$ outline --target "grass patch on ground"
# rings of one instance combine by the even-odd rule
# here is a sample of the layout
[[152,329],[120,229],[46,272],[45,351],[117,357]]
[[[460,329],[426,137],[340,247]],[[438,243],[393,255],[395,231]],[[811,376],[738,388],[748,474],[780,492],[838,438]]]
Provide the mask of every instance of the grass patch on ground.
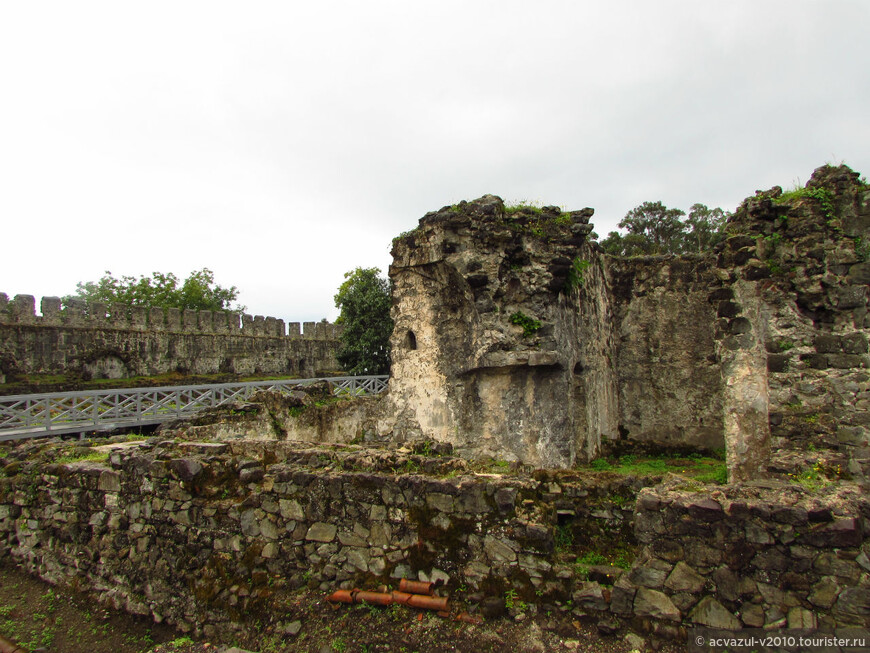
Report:
[[108,460],[109,456],[108,452],[102,451],[92,451],[90,452],[74,453],[67,455],[58,457],[55,461],[58,464],[67,464],[77,462],[105,462]]
[[698,454],[691,454],[687,456],[664,454],[656,456],[643,456],[628,454],[613,458],[601,457],[579,467],[599,472],[607,472],[644,477],[651,476],[660,476],[670,473],[674,473],[689,477],[703,483],[714,483],[723,484],[727,483],[727,468],[723,457]]

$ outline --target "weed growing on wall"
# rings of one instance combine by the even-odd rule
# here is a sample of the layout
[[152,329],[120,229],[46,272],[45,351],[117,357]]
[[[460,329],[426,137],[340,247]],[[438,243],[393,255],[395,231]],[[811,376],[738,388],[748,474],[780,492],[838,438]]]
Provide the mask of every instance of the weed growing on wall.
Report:
[[566,292],[570,293],[578,289],[583,286],[585,279],[585,272],[591,265],[590,261],[575,257],[572,262],[572,266],[568,276],[565,288]]
[[532,318],[519,311],[517,311],[511,315],[509,319],[512,324],[518,325],[523,328],[523,337],[529,337],[534,335],[537,331],[541,329],[542,325],[541,321]]
[[824,216],[828,220],[832,220],[836,218],[833,202],[833,195],[830,190],[821,187],[801,188],[799,187],[786,192],[775,199],[776,203],[780,204],[807,199],[815,200],[819,205]]

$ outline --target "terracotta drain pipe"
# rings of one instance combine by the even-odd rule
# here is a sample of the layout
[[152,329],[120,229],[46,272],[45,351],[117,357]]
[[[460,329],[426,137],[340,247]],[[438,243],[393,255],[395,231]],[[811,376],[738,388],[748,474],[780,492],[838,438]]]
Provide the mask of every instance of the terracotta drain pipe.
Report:
[[388,606],[396,603],[417,608],[438,611],[448,611],[448,599],[444,597],[429,596],[396,591],[390,593],[361,591],[356,589],[351,591],[345,590],[338,590],[327,597],[327,601],[342,603],[365,603],[384,606]]
[[336,602],[352,604],[355,601],[351,592],[347,590],[337,590],[332,594],[327,597],[327,600],[331,602]]
[[427,596],[416,594],[412,594],[405,604],[417,608],[439,611],[448,611],[448,599],[445,597],[439,597]]
[[389,606],[395,601],[391,594],[377,592],[359,591],[355,591],[353,595],[355,602],[360,603],[364,602],[366,603],[384,606]]
[[0,637],[0,653],[30,653],[25,649],[20,647],[8,640],[1,636]]
[[399,591],[414,594],[419,594],[431,596],[433,593],[433,583],[429,582],[414,581],[409,579],[401,578],[399,584]]

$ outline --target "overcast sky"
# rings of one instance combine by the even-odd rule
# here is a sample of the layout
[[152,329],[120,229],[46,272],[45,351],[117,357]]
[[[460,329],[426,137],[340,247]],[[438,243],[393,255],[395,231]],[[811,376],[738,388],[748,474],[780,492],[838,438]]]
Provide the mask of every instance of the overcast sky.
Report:
[[336,317],[333,296],[348,269],[376,266],[387,272],[391,239],[432,209],[488,193],[574,209],[593,206],[596,231],[603,236],[632,208],[647,200],[686,210],[695,201],[732,210],[757,189],[805,183],[815,167],[833,161],[870,175],[870,4],[867,0],[771,1],[477,1],[184,2],[10,2],[0,3],[0,293],[44,295],[71,294],[77,281],[97,280],[106,269],[117,276],[213,269],[221,286],[237,285],[249,312],[298,321]]

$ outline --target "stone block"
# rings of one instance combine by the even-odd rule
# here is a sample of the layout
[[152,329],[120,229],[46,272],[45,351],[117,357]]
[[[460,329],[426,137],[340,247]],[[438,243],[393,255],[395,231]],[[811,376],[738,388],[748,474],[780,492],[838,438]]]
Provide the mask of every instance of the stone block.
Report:
[[16,322],[28,324],[35,322],[35,297],[31,295],[20,294],[15,296],[11,303],[10,308]]
[[742,626],[740,620],[715,599],[711,596],[707,596],[702,599],[690,613],[689,618],[692,622],[712,628],[730,630],[739,630]]
[[668,575],[667,571],[657,569],[647,566],[634,566],[629,573],[629,579],[634,585],[652,588],[659,588],[663,586]]
[[604,595],[603,588],[599,583],[592,581],[582,581],[572,595],[572,600],[584,610],[588,610],[603,611],[609,609],[609,604]]
[[870,616],[870,588],[864,587],[850,587],[845,589],[841,592],[833,609],[835,614],[865,618]]
[[827,358],[829,366],[835,369],[847,369],[870,368],[870,358],[865,354],[855,355],[857,354],[829,354]]
[[190,309],[184,309],[182,316],[182,329],[186,332],[194,332],[198,330],[198,320],[197,311]]
[[309,541],[323,542],[326,543],[332,542],[335,538],[337,533],[337,527],[333,524],[321,522],[316,522],[308,528],[305,539]]
[[848,281],[852,284],[864,284],[862,285],[870,284],[870,261],[866,261],[850,266],[848,273]]
[[50,323],[54,324],[60,322],[61,312],[61,299],[58,297],[42,297],[40,308],[44,323]]
[[839,287],[836,291],[836,302],[839,309],[843,310],[861,307],[865,306],[867,302],[867,286],[863,285],[850,285],[852,286]]
[[813,587],[812,591],[808,597],[808,601],[817,607],[826,610],[830,609],[836,601],[841,591],[841,589],[835,577],[829,576],[821,578]]
[[682,615],[678,608],[674,605],[668,596],[657,590],[642,587],[637,590],[634,600],[633,611],[636,616],[675,621],[681,621]]
[[198,327],[201,332],[206,333],[213,333],[215,330],[214,326],[215,316],[213,311],[207,310],[200,310],[198,313]]
[[103,491],[110,492],[117,492],[121,490],[120,473],[113,471],[105,471],[100,474],[98,488]]
[[740,617],[743,625],[748,628],[762,628],[765,623],[765,614],[762,606],[755,604],[746,604],[741,608]]
[[166,311],[166,327],[167,331],[176,332],[181,331],[181,321],[182,321],[180,308],[168,308]]
[[491,535],[487,535],[484,539],[484,550],[492,563],[506,563],[515,562],[517,559],[516,551],[506,542]]
[[165,310],[161,307],[153,307],[149,310],[148,317],[148,327],[153,330],[164,331],[166,328],[166,319]]
[[675,566],[664,582],[664,586],[669,589],[675,591],[683,591],[691,593],[697,593],[701,591],[706,583],[706,579],[684,562],[680,561]]
[[767,361],[768,372],[773,373],[783,373],[788,371],[789,367],[789,362],[792,357],[787,354],[768,354]]
[[435,492],[427,495],[426,498],[426,502],[429,508],[441,511],[441,512],[452,513],[454,508],[454,501],[453,497],[445,494]]
[[87,309],[87,313],[91,322],[101,326],[103,325],[107,318],[107,305],[103,302],[89,302]]
[[822,353],[840,353],[842,350],[842,342],[840,336],[829,334],[824,334],[814,337],[814,346],[817,352]]
[[139,306],[134,306],[130,308],[130,327],[137,330],[145,330],[147,327],[147,309]]

